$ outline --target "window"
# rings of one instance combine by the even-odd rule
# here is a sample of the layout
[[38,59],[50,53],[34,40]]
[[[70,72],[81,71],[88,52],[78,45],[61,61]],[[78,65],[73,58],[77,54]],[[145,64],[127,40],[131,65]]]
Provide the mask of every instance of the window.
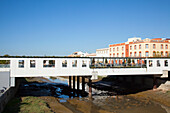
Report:
[[84,60],[82,60],[82,67],[86,67],[87,66],[87,62]]
[[72,63],[72,67],[77,67],[77,60],[73,60]]
[[169,66],[168,65],[168,60],[165,60],[164,63],[165,67]]
[[30,68],[35,68],[36,62],[35,64],[35,60],[30,60]]
[[152,67],[153,65],[153,61],[151,60],[149,60],[149,67]]
[[117,53],[117,57],[119,57],[119,53]]
[[153,56],[155,57],[156,56],[156,52],[154,50],[153,52]]
[[110,51],[111,53],[111,49],[110,47]]
[[62,67],[67,67],[67,60],[63,60],[62,63]]
[[163,49],[163,44],[161,44],[161,49]]
[[132,46],[130,46],[130,50],[132,50]]
[[168,49],[168,45],[166,43],[165,49]]
[[134,56],[136,57],[137,56],[135,51]]
[[0,60],[0,68],[10,68],[10,60]]
[[113,51],[115,51],[115,48],[113,48]]
[[139,57],[141,57],[142,56],[140,51],[139,53]]
[[122,47],[122,51],[124,51],[124,47]]
[[163,57],[163,51],[161,51],[161,57]]
[[165,55],[167,58],[168,56],[168,52],[166,50]]
[[132,52],[130,52],[130,57],[132,57]]
[[147,57],[149,57],[149,52],[147,50],[145,53],[146,58]]
[[139,46],[139,49],[141,49],[141,43]]
[[153,49],[157,48],[156,47],[155,43],[154,45],[153,43]]
[[161,61],[157,60],[157,67],[160,67],[160,62]]
[[113,54],[113,57],[115,57],[115,54]]
[[122,53],[122,57],[124,57],[124,53]]
[[43,67],[55,67],[55,60],[44,60],[43,63]]
[[135,51],[136,49],[136,44],[134,47]]
[[117,51],[119,51],[119,47],[117,47]]
[[145,44],[145,48],[148,49],[149,47],[149,45],[147,44]]
[[24,68],[24,60],[19,60],[19,66],[18,64],[19,68]]

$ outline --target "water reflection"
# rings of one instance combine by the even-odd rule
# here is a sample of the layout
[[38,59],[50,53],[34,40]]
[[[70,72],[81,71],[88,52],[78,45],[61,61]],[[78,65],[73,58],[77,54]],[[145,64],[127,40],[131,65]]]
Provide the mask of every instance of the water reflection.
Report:
[[54,80],[49,78],[49,80],[52,82],[47,82],[46,80],[46,83],[33,82],[21,83],[20,86],[18,94],[20,96],[53,96],[59,98],[60,103],[61,102],[65,102],[70,98],[72,98],[78,96],[79,98],[84,97],[88,96],[87,95],[87,93],[83,94],[81,94],[81,90],[79,93],[75,91],[74,93],[73,90],[68,87],[68,83],[67,80],[63,80],[57,79]]

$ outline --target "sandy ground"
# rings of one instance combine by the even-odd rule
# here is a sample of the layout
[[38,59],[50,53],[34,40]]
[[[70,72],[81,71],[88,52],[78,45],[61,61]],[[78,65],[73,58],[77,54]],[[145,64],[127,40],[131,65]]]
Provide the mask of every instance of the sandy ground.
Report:
[[136,98],[141,99],[139,100],[146,99],[151,100],[159,103],[166,106],[170,107],[170,91],[166,91],[166,92],[159,90],[147,90],[149,91],[145,91],[135,94],[131,94],[127,96],[131,97],[129,96]]
[[61,103],[60,103],[58,99],[54,97],[38,97],[43,100],[48,104],[50,109],[54,112],[59,113],[63,112],[64,113],[169,113],[170,111],[170,104],[169,97],[170,93],[168,92],[165,93],[160,91],[154,91],[150,90],[148,91],[140,92],[140,93],[123,96],[101,97],[94,97],[93,99],[85,98],[76,98],[67,100],[67,102]]

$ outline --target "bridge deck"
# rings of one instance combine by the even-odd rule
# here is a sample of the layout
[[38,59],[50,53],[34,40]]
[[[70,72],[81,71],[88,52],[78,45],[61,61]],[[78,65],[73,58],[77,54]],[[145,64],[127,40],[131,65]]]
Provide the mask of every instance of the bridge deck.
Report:
[[70,76],[68,75],[84,76],[95,75],[93,76],[102,75],[149,75],[154,74],[161,75],[165,74],[166,76],[166,72],[164,74],[164,70],[165,71],[170,71],[170,58],[127,58],[122,57],[118,58],[110,57],[99,57],[101,58],[95,57],[91,58],[85,57],[84,58],[80,57],[73,57],[75,58],[70,57],[44,58],[24,58],[18,57],[20,58],[0,58],[0,71],[10,71],[10,76],[13,77],[28,77],[49,76]]

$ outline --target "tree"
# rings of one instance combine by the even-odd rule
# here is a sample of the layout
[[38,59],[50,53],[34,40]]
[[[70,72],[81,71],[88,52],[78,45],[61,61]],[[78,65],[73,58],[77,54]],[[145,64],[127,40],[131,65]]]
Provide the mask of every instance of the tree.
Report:
[[95,64],[95,58],[92,59],[92,64]]
[[108,62],[106,57],[105,62],[106,65]]
[[127,62],[130,64],[131,63],[131,59],[129,58]]
[[132,63],[134,63],[134,59],[132,59]]
[[9,57],[11,55],[5,54],[4,57]]
[[156,57],[161,57],[159,50],[158,52],[157,50]]
[[98,58],[97,63],[99,64],[100,63]]

